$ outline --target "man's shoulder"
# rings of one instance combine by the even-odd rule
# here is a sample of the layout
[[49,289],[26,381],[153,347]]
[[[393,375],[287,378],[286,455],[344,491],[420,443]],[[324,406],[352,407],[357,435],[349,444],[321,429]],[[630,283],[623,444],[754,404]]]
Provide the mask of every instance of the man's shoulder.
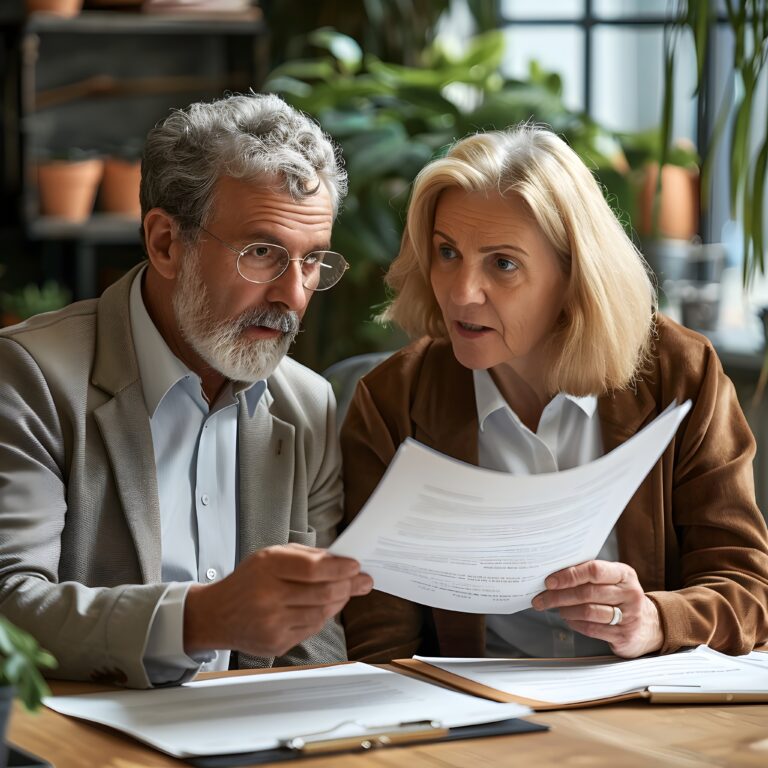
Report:
[[15,342],[36,358],[58,357],[62,355],[69,356],[76,350],[91,349],[95,332],[97,299],[92,299],[74,303],[60,310],[45,313],[34,316],[18,324],[0,330],[0,338]]
[[279,381],[282,385],[297,388],[302,388],[306,387],[313,388],[318,387],[326,388],[327,384],[326,380],[318,373],[301,363],[290,357],[286,356],[281,361],[269,379],[270,384],[274,381]]
[[288,421],[306,418],[326,417],[332,398],[329,383],[320,375],[292,358],[284,357],[267,382],[272,403],[271,410]]

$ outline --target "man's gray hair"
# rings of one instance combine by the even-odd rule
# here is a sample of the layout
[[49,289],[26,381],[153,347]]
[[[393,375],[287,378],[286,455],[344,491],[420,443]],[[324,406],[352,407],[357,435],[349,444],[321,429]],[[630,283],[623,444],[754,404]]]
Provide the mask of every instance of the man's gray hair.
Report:
[[322,182],[329,191],[335,217],[347,190],[347,178],[340,155],[329,138],[313,120],[274,95],[249,93],[244,95],[232,95],[209,103],[197,102],[182,110],[175,110],[149,132],[144,149],[140,195],[142,219],[151,208],[160,207],[177,219],[182,237],[192,238],[205,223],[213,202],[213,192],[217,180],[224,176],[256,181],[266,176],[275,176],[283,189],[298,201],[316,192]]

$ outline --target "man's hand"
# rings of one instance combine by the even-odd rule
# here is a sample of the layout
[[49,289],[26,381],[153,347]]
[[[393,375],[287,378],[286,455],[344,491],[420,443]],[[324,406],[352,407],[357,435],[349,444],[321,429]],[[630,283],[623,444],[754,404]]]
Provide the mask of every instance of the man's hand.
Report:
[[633,658],[658,650],[662,647],[664,638],[656,605],[644,594],[634,569],[624,563],[593,560],[551,574],[545,581],[547,591],[541,593],[532,600],[533,607],[539,611],[559,607],[561,616],[571,628],[587,636],[606,641],[618,657]]
[[327,551],[294,544],[284,546],[273,546],[253,553],[228,576],[218,583],[192,586],[187,594],[184,615],[184,646],[187,653],[220,649],[232,649],[259,656],[280,656],[298,643],[319,631],[327,620],[338,613],[350,597],[367,594],[374,584],[368,575],[360,573],[359,563],[353,559],[331,555]]

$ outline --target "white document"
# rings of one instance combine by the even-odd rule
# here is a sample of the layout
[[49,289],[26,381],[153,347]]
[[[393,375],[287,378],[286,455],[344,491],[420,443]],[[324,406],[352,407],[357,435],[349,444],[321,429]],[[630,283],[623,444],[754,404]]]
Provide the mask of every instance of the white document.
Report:
[[595,558],[629,500],[666,447],[691,406],[689,401],[679,406],[673,404],[636,435],[611,452],[586,465],[554,473],[520,476],[474,467],[438,453],[408,438],[399,448],[383,479],[353,522],[329,549],[332,553],[357,558],[374,580],[374,588],[427,606],[472,613],[512,613],[530,607],[532,598],[545,589],[544,578],[557,570]]
[[515,704],[499,704],[442,688],[403,675],[357,663],[317,669],[191,682],[178,687],[138,691],[126,691],[47,697],[44,705],[62,714],[85,719],[115,728],[175,757],[184,757],[251,752],[279,747],[284,740],[328,732],[328,739],[356,736],[381,728],[396,730],[398,726],[412,722],[437,721],[443,728],[499,721],[532,713],[528,708]]
[[648,689],[654,692],[727,693],[768,692],[768,653],[754,652],[744,656],[727,656],[702,645],[694,649],[673,654],[629,660],[615,659],[571,659],[555,660],[471,659],[432,657],[414,657],[424,662],[462,677],[512,695],[535,701],[560,704],[590,701]]

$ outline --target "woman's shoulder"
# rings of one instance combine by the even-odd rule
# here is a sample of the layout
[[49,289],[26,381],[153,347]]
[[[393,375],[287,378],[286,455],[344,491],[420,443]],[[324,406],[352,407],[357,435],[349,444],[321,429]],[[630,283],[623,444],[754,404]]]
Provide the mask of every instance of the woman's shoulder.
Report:
[[681,325],[660,312],[656,317],[656,336],[652,351],[654,367],[660,372],[669,371],[675,368],[677,376],[693,376],[699,378],[705,368],[717,355],[712,343],[705,335]]

